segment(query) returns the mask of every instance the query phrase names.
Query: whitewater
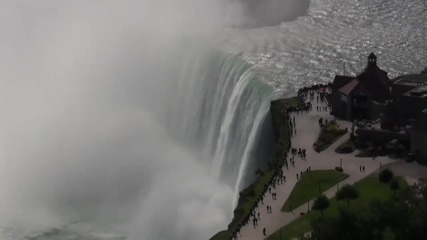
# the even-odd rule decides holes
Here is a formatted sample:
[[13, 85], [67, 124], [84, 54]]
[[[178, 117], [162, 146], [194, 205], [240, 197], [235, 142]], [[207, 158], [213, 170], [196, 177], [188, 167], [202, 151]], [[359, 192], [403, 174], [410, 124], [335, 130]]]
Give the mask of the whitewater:
[[388, 71], [390, 77], [419, 72], [427, 66], [427, 45], [426, 41], [427, 3], [423, 0], [364, 0], [343, 2], [338, 0], [312, 0], [306, 14], [291, 21], [253, 29], [229, 28], [229, 22], [223, 22], [224, 1], [203, 0], [127, 1], [106, 1], [101, 5], [95, 1], [76, 1], [72, 3], [45, 0], [39, 1], [0, 1], [0, 53], [0, 108], [2, 113], [0, 127], [0, 239], [58, 240], [69, 239], [94, 240], [194, 240], [208, 239], [217, 232], [227, 227], [240, 190], [254, 179], [256, 169], [265, 167], [275, 145], [269, 112], [270, 100], [291, 95], [299, 88], [314, 83], [330, 82], [336, 74], [355, 74], [362, 69], [370, 52], [376, 53], [380, 67]]

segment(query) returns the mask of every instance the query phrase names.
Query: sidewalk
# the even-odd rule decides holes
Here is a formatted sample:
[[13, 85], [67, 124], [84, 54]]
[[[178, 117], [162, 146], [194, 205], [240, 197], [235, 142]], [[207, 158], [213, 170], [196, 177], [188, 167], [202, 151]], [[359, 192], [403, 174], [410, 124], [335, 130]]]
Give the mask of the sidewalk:
[[[256, 229], [252, 226], [252, 221], [242, 228], [238, 239], [245, 240], [259, 240], [264, 238], [262, 231], [265, 227], [267, 236], [299, 217], [301, 212], [307, 212], [307, 203], [293, 210], [293, 213], [285, 212], [281, 212], [280, 210], [297, 182], [296, 174], [305, 171], [309, 166], [312, 170], [324, 170], [333, 169], [340, 165], [340, 158], [342, 158], [342, 165], [344, 172], [350, 176], [338, 184], [341, 185], [346, 184], [352, 184], [364, 178], [379, 169], [380, 164], [385, 165], [396, 161], [386, 157], [377, 157], [375, 161], [371, 158], [359, 158], [355, 157], [355, 153], [349, 154], [336, 154], [334, 149], [349, 138], [349, 133], [346, 134], [322, 152], [318, 153], [313, 149], [312, 145], [316, 140], [320, 131], [318, 123], [319, 118], [327, 119], [329, 121], [334, 119], [327, 111], [317, 111], [317, 105], [321, 107], [325, 106], [323, 102], [317, 103], [316, 98], [312, 102], [313, 106], [311, 111], [298, 114], [294, 112], [291, 117], [295, 116], [297, 134], [291, 138], [292, 143], [292, 147], [306, 149], [306, 161], [295, 156], [295, 166], [289, 165], [289, 171], [284, 167], [284, 173], [286, 176], [286, 183], [277, 186], [273, 191], [277, 193], [277, 200], [273, 200], [270, 194], [267, 192], [263, 202], [255, 211], [260, 213], [260, 220]], [[337, 187], [334, 186], [324, 192], [328, 197], [334, 197]], [[351, 123], [348, 122], [338, 121], [340, 128], [346, 128], [351, 129]], [[266, 207], [269, 204], [272, 208], [272, 214], [268, 214]], [[361, 165], [365, 166], [365, 172], [360, 172], [359, 168]]]

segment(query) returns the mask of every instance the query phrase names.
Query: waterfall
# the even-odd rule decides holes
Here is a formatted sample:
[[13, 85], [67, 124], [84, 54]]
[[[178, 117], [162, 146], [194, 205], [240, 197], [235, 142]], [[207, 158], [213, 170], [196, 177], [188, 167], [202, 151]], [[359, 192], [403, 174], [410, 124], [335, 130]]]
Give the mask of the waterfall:
[[235, 203], [241, 189], [255, 176], [248, 173], [250, 166], [264, 166], [267, 157], [257, 159], [256, 154], [257, 144], [263, 144], [268, 142], [260, 131], [264, 124], [272, 124], [266, 120], [273, 92], [272, 88], [257, 79], [250, 65], [233, 54], [226, 54], [213, 50], [206, 50], [184, 60], [184, 66], [179, 81], [171, 88], [178, 93], [172, 107], [174, 110], [168, 125], [174, 126], [172, 130], [177, 132], [177, 136], [185, 136], [188, 146], [199, 152], [199, 156], [209, 168], [212, 175], [220, 181], [225, 182], [235, 190]]

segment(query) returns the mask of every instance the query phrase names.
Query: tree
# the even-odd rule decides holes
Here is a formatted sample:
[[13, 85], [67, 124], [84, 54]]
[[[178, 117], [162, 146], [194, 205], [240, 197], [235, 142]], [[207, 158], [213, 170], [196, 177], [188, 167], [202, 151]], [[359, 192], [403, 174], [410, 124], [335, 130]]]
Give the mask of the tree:
[[400, 186], [398, 180], [395, 178], [393, 178], [390, 182], [390, 189], [393, 190], [394, 194], [396, 191], [397, 190], [401, 187]]
[[379, 180], [384, 183], [388, 183], [393, 178], [394, 174], [391, 170], [387, 169], [385, 169], [381, 171], [379, 175]]
[[317, 240], [357, 240], [364, 239], [389, 240], [412, 239], [427, 239], [427, 220], [427, 201], [422, 197], [421, 192], [427, 192], [427, 185], [420, 185], [413, 188], [403, 188], [395, 197], [381, 200], [378, 199], [364, 203], [367, 205], [358, 206], [358, 208], [341, 208], [338, 215], [329, 215], [315, 219], [311, 222], [313, 233]]
[[347, 200], [347, 205], [349, 205], [349, 200], [353, 200], [358, 198], [359, 197], [359, 193], [353, 186], [347, 185], [345, 185], [339, 189], [336, 195], [337, 200]]
[[313, 204], [312, 209], [320, 211], [322, 216], [323, 216], [323, 210], [327, 209], [330, 205], [329, 199], [324, 195], [320, 195], [315, 201]]
[[358, 221], [357, 214], [352, 212], [353, 210], [346, 208], [338, 208], [339, 213], [336, 217], [336, 214], [323, 216], [318, 218], [314, 218], [311, 222], [313, 233], [314, 239], [321, 240], [352, 240], [369, 239], [373, 238], [361, 238], [361, 230]]
[[386, 240], [395, 240], [396, 238], [395, 234], [394, 233], [390, 227], [389, 226], [385, 228], [382, 234], [383, 235], [383, 239]]

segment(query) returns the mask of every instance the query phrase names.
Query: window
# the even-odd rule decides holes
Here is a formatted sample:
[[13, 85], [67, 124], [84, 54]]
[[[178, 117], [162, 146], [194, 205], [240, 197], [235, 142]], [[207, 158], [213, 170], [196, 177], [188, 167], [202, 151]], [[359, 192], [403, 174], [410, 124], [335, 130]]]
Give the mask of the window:
[[343, 94], [341, 94], [341, 101], [346, 102], [347, 102], [347, 96]]

